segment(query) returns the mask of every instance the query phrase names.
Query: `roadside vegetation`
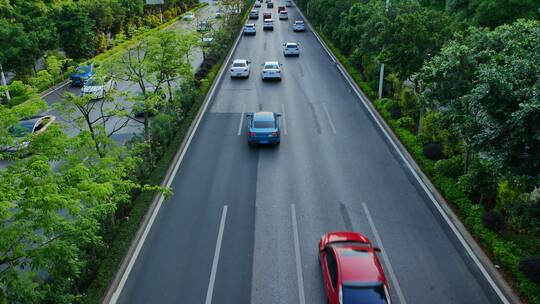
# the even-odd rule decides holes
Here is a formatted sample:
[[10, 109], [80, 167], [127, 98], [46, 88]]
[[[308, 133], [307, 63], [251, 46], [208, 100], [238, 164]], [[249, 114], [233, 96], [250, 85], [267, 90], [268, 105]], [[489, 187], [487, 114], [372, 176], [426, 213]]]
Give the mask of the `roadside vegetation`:
[[[130, 81], [136, 85], [138, 94], [111, 89], [101, 101], [95, 101], [86, 96], [67, 95], [63, 101], [54, 106], [71, 127], [78, 129], [75, 135], [67, 136], [67, 125], [53, 122], [45, 132], [24, 138], [29, 144], [19, 152], [0, 155], [12, 158], [11, 164], [0, 172], [0, 303], [97, 303], [104, 295], [154, 195], [160, 192], [170, 196], [171, 190], [159, 186], [178, 148], [182, 142], [242, 24], [247, 8], [244, 1], [223, 1], [222, 6], [225, 14], [222, 28], [213, 30], [213, 42], [204, 45], [206, 54], [203, 64], [193, 74], [190, 53], [203, 48], [200, 38], [192, 33], [174, 30], [157, 31], [140, 39], [131, 40], [129, 48], [102, 59], [95, 77], [113, 77], [118, 81]], [[19, 139], [13, 137], [10, 127], [16, 125], [20, 120], [47, 111], [47, 105], [39, 96], [35, 87], [24, 82], [15, 82], [10, 87], [13, 98], [9, 103], [5, 97], [6, 87], [0, 87], [0, 147], [9, 146]], [[76, 7], [88, 5], [123, 3], [135, 4], [140, 1], [98, 1], [78, 2], [64, 1], [38, 7], [44, 10], [63, 5]], [[140, 125], [139, 132], [123, 145], [114, 140], [114, 134], [127, 127], [128, 123]], [[33, 6], [27, 1], [0, 1], [0, 5]], [[169, 1], [168, 8], [183, 7], [192, 4], [178, 1]], [[141, 15], [128, 15], [135, 20], [143, 21], [144, 10], [141, 5]], [[19, 96], [12, 88], [18, 88], [22, 92]]]
[[[538, 3], [526, 0], [511, 4], [506, 1], [493, 0], [459, 1], [425, 0], [421, 1], [391, 1], [386, 13], [383, 1], [315, 0], [297, 0], [297, 4], [304, 12], [366, 94], [373, 100], [376, 107], [412, 155], [461, 217], [466, 226], [504, 272], [520, 295], [530, 303], [540, 303], [540, 81], [540, 35]], [[377, 99], [379, 68], [381, 62], [385, 63], [386, 72], [383, 99]]]

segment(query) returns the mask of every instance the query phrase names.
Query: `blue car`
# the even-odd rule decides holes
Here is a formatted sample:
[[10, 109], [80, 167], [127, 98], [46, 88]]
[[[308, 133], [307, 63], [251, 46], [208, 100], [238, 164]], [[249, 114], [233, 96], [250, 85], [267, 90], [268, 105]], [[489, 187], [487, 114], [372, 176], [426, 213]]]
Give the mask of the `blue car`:
[[272, 112], [254, 112], [246, 115], [248, 116], [247, 124], [248, 145], [259, 144], [274, 144], [276, 145], [280, 143], [280, 129], [278, 117], [282, 115]]
[[72, 85], [77, 86], [83, 86], [86, 81], [95, 74], [95, 72], [93, 68], [93, 65], [89, 65], [85, 66], [78, 66], [70, 76], [70, 78]]

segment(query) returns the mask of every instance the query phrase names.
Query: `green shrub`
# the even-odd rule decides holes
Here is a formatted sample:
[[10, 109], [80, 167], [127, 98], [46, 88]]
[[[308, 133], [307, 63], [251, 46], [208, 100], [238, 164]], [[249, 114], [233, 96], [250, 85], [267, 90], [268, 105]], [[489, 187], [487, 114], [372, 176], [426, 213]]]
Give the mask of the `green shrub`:
[[441, 174], [445, 176], [452, 177], [457, 177], [463, 174], [463, 158], [460, 156], [455, 156], [449, 159], [444, 159], [438, 160], [435, 164], [434, 168], [437, 174]]
[[414, 131], [415, 126], [415, 122], [412, 117], [407, 116], [406, 116], [399, 118], [397, 121], [397, 125], [402, 128], [404, 128], [412, 132]]

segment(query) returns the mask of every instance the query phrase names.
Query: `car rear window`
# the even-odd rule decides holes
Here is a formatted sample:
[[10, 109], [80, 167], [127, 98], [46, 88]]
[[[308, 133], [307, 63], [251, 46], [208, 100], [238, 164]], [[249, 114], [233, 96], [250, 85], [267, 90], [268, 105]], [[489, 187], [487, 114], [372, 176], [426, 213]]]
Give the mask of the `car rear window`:
[[254, 128], [274, 128], [274, 122], [272, 121], [255, 121], [254, 124]]
[[266, 64], [265, 67], [265, 69], [278, 69], [279, 67], [275, 64]]
[[235, 62], [237, 63], [233, 63], [233, 67], [245, 67], [245, 63], [241, 62]]
[[363, 287], [352, 287], [344, 286], [342, 290], [343, 292], [343, 303], [346, 304], [360, 303], [367, 304], [384, 304], [388, 303], [387, 300], [383, 285], [382, 284], [377, 286]]

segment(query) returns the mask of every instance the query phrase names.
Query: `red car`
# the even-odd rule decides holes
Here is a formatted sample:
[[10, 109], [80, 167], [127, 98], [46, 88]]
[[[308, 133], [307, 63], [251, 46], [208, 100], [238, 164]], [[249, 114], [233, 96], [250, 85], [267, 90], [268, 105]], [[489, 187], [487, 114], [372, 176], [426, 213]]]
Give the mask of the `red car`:
[[366, 304], [391, 304], [389, 292], [388, 283], [376, 253], [381, 251], [378, 247], [373, 247], [371, 241], [366, 237], [356, 232], [331, 232], [322, 236], [319, 245], [319, 262], [322, 269], [322, 273], [327, 300], [328, 304], [353, 304], [357, 303]]

